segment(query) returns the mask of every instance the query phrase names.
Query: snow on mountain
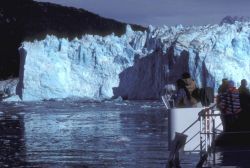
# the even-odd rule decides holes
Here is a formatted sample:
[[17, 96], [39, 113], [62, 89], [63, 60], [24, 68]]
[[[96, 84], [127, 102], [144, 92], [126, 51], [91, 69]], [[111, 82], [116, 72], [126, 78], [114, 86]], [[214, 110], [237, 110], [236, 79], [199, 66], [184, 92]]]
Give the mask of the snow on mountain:
[[237, 21], [238, 22], [249, 22], [250, 20], [250, 18], [249, 17], [241, 16], [242, 17], [236, 16], [228, 16], [224, 17], [220, 23], [221, 25], [225, 23], [229, 24], [233, 24]]
[[181, 75], [184, 71], [189, 71], [199, 87], [209, 86], [217, 89], [223, 78], [233, 79], [239, 85], [241, 79], [245, 78], [250, 81], [250, 23], [246, 22], [235, 22], [234, 24], [212, 25], [193, 27], [186, 27], [180, 26], [155, 28], [151, 25], [146, 32], [135, 32], [128, 25], [126, 34], [121, 36], [109, 35], [104, 37], [98, 36], [86, 35], [81, 38], [70, 41], [66, 39], [53, 36], [47, 36], [45, 40], [30, 42], [24, 42], [20, 48], [21, 57], [20, 80], [17, 90], [18, 95], [24, 100], [41, 100], [54, 98], [81, 97], [92, 99], [108, 98], [121, 96], [127, 99], [155, 99], [159, 98], [163, 86], [168, 83], [174, 83]]

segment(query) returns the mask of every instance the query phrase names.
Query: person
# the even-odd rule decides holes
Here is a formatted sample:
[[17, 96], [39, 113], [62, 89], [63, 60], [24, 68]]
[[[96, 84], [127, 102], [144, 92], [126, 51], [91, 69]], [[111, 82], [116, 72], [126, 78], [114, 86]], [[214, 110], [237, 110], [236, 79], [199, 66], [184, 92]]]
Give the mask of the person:
[[201, 101], [202, 106], [208, 107], [211, 103], [214, 103], [214, 89], [211, 87], [203, 87], [205, 88], [201, 88], [199, 91], [200, 99], [200, 103]]
[[190, 93], [186, 87], [186, 83], [181, 79], [178, 79], [176, 82], [177, 89], [177, 93], [175, 99], [176, 108], [177, 107], [191, 107], [192, 105], [191, 101], [191, 97]]
[[247, 87], [247, 80], [246, 79], [242, 79], [241, 82], [241, 84], [239, 88], [238, 89], [240, 94], [245, 94], [249, 95], [250, 93], [249, 89]]
[[194, 98], [193, 94], [194, 96], [194, 92], [196, 89], [196, 84], [194, 80], [193, 80], [188, 72], [186, 72], [182, 74], [182, 79], [185, 83], [187, 89], [191, 97], [191, 101], [190, 99], [192, 105], [194, 105], [198, 103], [198, 100], [195, 98]]
[[239, 115], [242, 110], [240, 104], [240, 99], [239, 92], [234, 85], [234, 81], [230, 80], [227, 84], [227, 88], [222, 88], [226, 90], [227, 91], [221, 92], [218, 95], [218, 102], [217, 100], [218, 107], [220, 110], [222, 114], [222, 123], [225, 131], [235, 131], [237, 128], [237, 119]]
[[227, 78], [223, 78], [222, 81], [222, 83], [219, 87], [217, 91], [216, 102], [217, 102], [217, 106], [219, 109], [220, 99], [221, 95], [222, 95], [227, 92], [228, 86], [228, 79]]
[[186, 86], [191, 95], [192, 95], [192, 92], [196, 89], [196, 85], [194, 80], [192, 79], [191, 78], [190, 74], [186, 72], [182, 74], [182, 79], [186, 84]]
[[218, 90], [218, 94], [220, 94], [226, 92], [228, 87], [228, 79], [227, 78], [223, 78], [222, 80], [222, 84], [219, 86]]
[[249, 131], [250, 129], [250, 125], [249, 121], [250, 115], [250, 93], [248, 88], [247, 87], [247, 81], [246, 79], [242, 79], [241, 82], [241, 86], [238, 88], [240, 97], [240, 104], [242, 111], [240, 114], [240, 119], [242, 127], [242, 129]]

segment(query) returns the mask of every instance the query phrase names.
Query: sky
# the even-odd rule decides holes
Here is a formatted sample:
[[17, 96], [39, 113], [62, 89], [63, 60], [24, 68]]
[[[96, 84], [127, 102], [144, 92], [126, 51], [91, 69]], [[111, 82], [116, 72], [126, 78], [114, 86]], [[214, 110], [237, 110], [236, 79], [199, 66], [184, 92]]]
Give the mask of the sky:
[[42, 2], [48, 2], [60, 4], [64, 6], [69, 6], [84, 9], [97, 14], [104, 17], [109, 18], [128, 23], [138, 24], [141, 25], [146, 26], [150, 25], [159, 26], [165, 25], [170, 26], [181, 24], [186, 26], [189, 25], [203, 25], [220, 23], [221, 20], [226, 16], [241, 16], [250, 17], [250, 0], [35, 0]]

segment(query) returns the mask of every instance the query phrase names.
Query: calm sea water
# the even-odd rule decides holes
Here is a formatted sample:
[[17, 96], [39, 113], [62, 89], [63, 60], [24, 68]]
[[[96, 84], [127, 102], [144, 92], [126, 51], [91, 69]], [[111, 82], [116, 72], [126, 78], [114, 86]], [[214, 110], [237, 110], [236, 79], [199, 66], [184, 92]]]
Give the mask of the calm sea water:
[[168, 156], [167, 143], [168, 132], [167, 131], [167, 113], [161, 102], [145, 101], [129, 101], [115, 102], [89, 103], [78, 101], [48, 101], [46, 102], [14, 103], [4, 103], [0, 104], [0, 116], [1, 134], [0, 141], [1, 145], [0, 162], [0, 167], [36, 167], [57, 168], [70, 167], [109, 168], [138, 168], [142, 167], [155, 168], [165, 168]]
[[[169, 154], [168, 147], [168, 115], [162, 102], [158, 101], [120, 101], [94, 102], [72, 101], [44, 101], [46, 102], [12, 103], [0, 103], [0, 167], [19, 168], [105, 168], [165, 168], [167, 163]], [[234, 159], [235, 153], [228, 151], [216, 152], [216, 164], [220, 165], [235, 166], [238, 161]], [[181, 164], [183, 168], [194, 168], [199, 159], [199, 154], [190, 154], [186, 153], [181, 155]], [[243, 156], [248, 157], [250, 152], [244, 151]]]

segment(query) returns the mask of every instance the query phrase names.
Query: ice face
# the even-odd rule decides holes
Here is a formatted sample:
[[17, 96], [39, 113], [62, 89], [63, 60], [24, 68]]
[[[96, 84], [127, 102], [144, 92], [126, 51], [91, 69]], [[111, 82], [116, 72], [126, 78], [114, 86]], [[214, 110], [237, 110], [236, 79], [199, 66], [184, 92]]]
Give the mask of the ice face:
[[28, 42], [24, 42], [20, 49], [22, 66], [20, 73], [20, 77], [22, 84], [19, 84], [18, 89], [21, 96], [22, 100], [41, 100], [55, 98], [78, 97], [82, 97], [91, 99], [110, 98], [113, 96], [113, 87], [118, 87], [119, 83], [119, 74], [125, 69], [133, 65], [134, 56], [137, 52], [142, 50], [146, 37], [144, 32], [133, 32], [129, 27], [126, 34], [120, 37], [114, 35], [110, 35], [105, 37], [89, 35], [84, 36], [80, 39], [75, 39], [71, 41], [67, 39], [59, 39], [54, 36], [47, 36], [47, 38], [41, 41]]
[[146, 32], [135, 32], [128, 25], [126, 34], [119, 37], [113, 34], [103, 37], [90, 35], [86, 35], [79, 39], [75, 39], [71, 41], [67, 39], [60, 39], [54, 36], [47, 36], [45, 40], [30, 42], [24, 42], [20, 48], [21, 57], [20, 80], [17, 89], [19, 96], [24, 100], [41, 100], [54, 98], [81, 97], [92, 99], [108, 98], [121, 96], [130, 99], [158, 99], [165, 84], [172, 84], [180, 77], [183, 72], [188, 71], [199, 87], [209, 86], [217, 89], [223, 78], [233, 79], [238, 87], [240, 82], [243, 78], [250, 80], [250, 22], [235, 22], [234, 24], [212, 25], [193, 27], [185, 27], [181, 26], [169, 27], [165, 26], [158, 28], [150, 26]]

